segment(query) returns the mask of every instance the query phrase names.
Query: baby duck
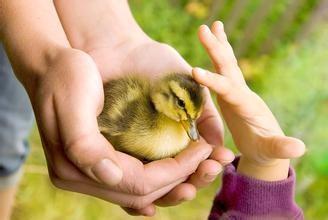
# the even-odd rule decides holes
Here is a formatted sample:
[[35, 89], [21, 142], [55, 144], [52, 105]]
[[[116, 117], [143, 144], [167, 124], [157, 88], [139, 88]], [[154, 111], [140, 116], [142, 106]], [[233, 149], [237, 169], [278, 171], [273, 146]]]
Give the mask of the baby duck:
[[201, 86], [193, 80], [192, 76], [185, 74], [175, 73], [166, 75], [154, 81], [140, 76], [125, 76], [121, 78], [113, 80], [104, 85], [105, 100], [103, 110], [98, 119], [99, 128], [101, 132], [117, 150], [124, 152], [143, 160], [155, 160], [174, 156], [186, 147], [190, 141], [197, 141], [199, 138], [196, 122], [202, 112], [203, 104], [203, 94]]

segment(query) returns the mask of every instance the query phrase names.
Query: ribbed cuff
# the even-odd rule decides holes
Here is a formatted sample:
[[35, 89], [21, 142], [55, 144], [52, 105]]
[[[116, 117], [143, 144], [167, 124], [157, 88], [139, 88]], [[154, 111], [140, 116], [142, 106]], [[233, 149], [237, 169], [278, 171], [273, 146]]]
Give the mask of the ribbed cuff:
[[236, 173], [236, 168], [240, 159], [238, 157], [234, 162], [226, 167], [223, 176], [222, 188], [216, 197], [213, 205], [209, 219], [218, 219], [219, 217], [225, 219], [224, 216], [237, 217], [237, 219], [298, 219], [303, 219], [302, 212], [296, 204], [294, 200], [295, 171], [290, 167], [289, 172], [287, 179], [286, 180], [269, 182], [256, 179]]

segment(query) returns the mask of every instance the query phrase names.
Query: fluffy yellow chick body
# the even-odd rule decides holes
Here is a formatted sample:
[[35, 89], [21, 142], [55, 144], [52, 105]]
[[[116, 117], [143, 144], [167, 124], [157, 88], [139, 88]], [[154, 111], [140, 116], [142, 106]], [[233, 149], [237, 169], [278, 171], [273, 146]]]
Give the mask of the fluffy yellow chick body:
[[116, 149], [134, 156], [140, 159], [155, 160], [174, 156], [186, 147], [190, 141], [190, 139], [195, 140], [199, 138], [195, 121], [201, 114], [203, 103], [202, 89], [189, 75], [183, 74], [170, 74], [152, 82], [147, 78], [143, 78], [139, 76], [127, 76], [111, 81], [104, 86], [105, 100], [103, 112], [98, 116], [98, 122], [101, 133], [109, 140]]

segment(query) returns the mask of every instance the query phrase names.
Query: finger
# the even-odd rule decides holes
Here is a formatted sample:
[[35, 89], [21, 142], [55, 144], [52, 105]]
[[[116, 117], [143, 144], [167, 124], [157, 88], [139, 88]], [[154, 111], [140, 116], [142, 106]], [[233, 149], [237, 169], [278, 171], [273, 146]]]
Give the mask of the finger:
[[144, 177], [149, 189], [147, 190], [152, 191], [156, 190], [177, 180], [190, 175], [195, 171], [200, 163], [209, 157], [212, 151], [212, 147], [203, 140], [192, 143], [184, 150], [180, 153], [174, 158], [169, 158], [157, 161], [155, 161], [145, 165], [145, 175]]
[[134, 216], [138, 216], [143, 215], [141, 216], [146, 216], [150, 217], [155, 215], [156, 213], [156, 209], [155, 205], [152, 204], [142, 209], [135, 209], [123, 207], [121, 208], [124, 210], [130, 215]]
[[229, 149], [222, 146], [219, 146], [214, 148], [212, 153], [210, 157], [210, 159], [212, 159], [219, 162], [223, 166], [228, 164], [232, 162], [235, 158], [235, 156], [233, 152]]
[[193, 74], [194, 79], [199, 83], [209, 88], [218, 94], [218, 98], [226, 103], [228, 103], [232, 105], [241, 106], [245, 106], [246, 104], [245, 103], [249, 101], [249, 100], [246, 95], [251, 94], [249, 89], [246, 84], [244, 85], [240, 85], [233, 82], [228, 78], [222, 75], [216, 74], [200, 68], [194, 68], [192, 72]]
[[117, 152], [118, 156], [122, 162], [121, 165], [124, 175], [122, 179], [121, 183], [111, 189], [115, 191], [142, 195], [149, 194], [175, 182], [179, 180], [178, 184], [184, 182], [188, 177], [191, 174], [196, 170], [201, 161], [202, 161], [209, 157], [212, 151], [212, 146], [207, 144], [203, 139], [201, 141], [192, 143], [174, 158], [168, 158], [151, 162], [144, 165], [137, 159], [123, 153]]
[[201, 163], [196, 172], [192, 175], [188, 181], [188, 183], [192, 184], [193, 185], [197, 188], [200, 188], [205, 187], [214, 181], [218, 175], [218, 174], [222, 172], [223, 168], [217, 161], [213, 160], [206, 160]]
[[193, 78], [199, 83], [209, 88], [219, 95], [222, 96], [226, 96], [230, 91], [232, 87], [232, 84], [230, 80], [226, 77], [218, 74], [212, 73], [206, 70], [197, 67], [192, 69]]
[[264, 155], [269, 158], [284, 159], [298, 158], [304, 154], [306, 148], [304, 143], [300, 140], [296, 138], [283, 136], [274, 136], [270, 137], [265, 137], [263, 141], [260, 142], [263, 143], [263, 147]]
[[215, 68], [218, 73], [222, 73], [223, 71], [221, 68], [220, 59], [223, 55], [224, 51], [221, 51], [220, 47], [220, 43], [217, 39], [215, 35], [212, 33], [207, 25], [201, 25], [198, 32], [198, 36], [200, 40], [201, 43], [206, 50], [210, 57]]
[[223, 138], [224, 134], [223, 123], [221, 118], [212, 100], [209, 90], [205, 87], [205, 101], [203, 113], [197, 121], [197, 126], [201, 136], [206, 140], [206, 142], [212, 145], [217, 146], [221, 146], [223, 143]]
[[[58, 89], [54, 101], [54, 106], [57, 117], [60, 136], [64, 145], [65, 151], [68, 157], [76, 166], [90, 177], [109, 185], [116, 185], [122, 180], [122, 172], [118, 165], [117, 159], [113, 148], [107, 140], [99, 133], [97, 121], [97, 116], [102, 106], [103, 100], [102, 82], [96, 67], [91, 58], [79, 55], [69, 62], [70, 64], [63, 69], [66, 78], [65, 82], [69, 82], [69, 87], [64, 83], [56, 83], [63, 88]], [[78, 65], [71, 65], [78, 62]]]
[[171, 191], [163, 197], [155, 201], [155, 204], [159, 206], [165, 207], [170, 206], [174, 206], [179, 204], [185, 201], [190, 201], [195, 198], [197, 192], [196, 187], [191, 184], [187, 183], [183, 183], [177, 186]]
[[224, 26], [222, 22], [220, 21], [215, 21], [212, 25], [211, 29], [212, 33], [216, 36], [217, 39], [223, 43], [226, 43], [227, 41], [227, 37], [224, 31]]
[[228, 77], [234, 82], [244, 84], [245, 81], [241, 72], [238, 66], [237, 60], [233, 52], [232, 48], [226, 39], [226, 36], [223, 29], [223, 25], [214, 24], [215, 31], [213, 34], [211, 31], [206, 25], [202, 25], [199, 30], [199, 38], [201, 43], [208, 53], [213, 63], [217, 73], [221, 74]]
[[143, 196], [113, 191], [102, 187], [99, 187], [81, 182], [68, 181], [54, 178], [51, 179], [54, 185], [61, 189], [84, 194], [92, 196], [109, 202], [117, 204], [121, 206], [144, 212], [149, 212], [150, 207], [154, 201], [164, 196], [182, 182], [185, 181], [180, 179], [160, 189], [149, 194]]

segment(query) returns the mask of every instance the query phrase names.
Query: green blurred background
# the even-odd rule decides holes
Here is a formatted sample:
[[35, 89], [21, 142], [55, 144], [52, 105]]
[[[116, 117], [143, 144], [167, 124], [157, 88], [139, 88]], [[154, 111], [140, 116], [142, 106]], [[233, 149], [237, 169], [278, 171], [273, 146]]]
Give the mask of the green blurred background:
[[[297, 172], [297, 179], [296, 200], [303, 209], [307, 219], [328, 219], [328, 140], [328, 36], [328, 0], [322, 0], [158, 0], [131, 0], [130, 4], [133, 12], [138, 22], [150, 36], [157, 40], [168, 43], [175, 47], [192, 66], [200, 66], [211, 69], [210, 61], [198, 41], [196, 33], [199, 25], [204, 23], [209, 24], [218, 19], [223, 21], [230, 40], [239, 59], [239, 63], [250, 86], [263, 97], [277, 117], [286, 134], [300, 138], [306, 143], [308, 151], [304, 157], [293, 162]], [[31, 153], [25, 167], [25, 173], [17, 197], [13, 218], [15, 220], [46, 220], [61, 219], [65, 220], [122, 219], [143, 219], [143, 217], [129, 217], [119, 207], [97, 199], [73, 193], [64, 192], [53, 187], [48, 179], [46, 165], [36, 128], [32, 133], [30, 140], [31, 146]], [[219, 178], [213, 185], [200, 191], [195, 200], [176, 207], [159, 209], [157, 215], [150, 219], [206, 219], [211, 205], [211, 201], [220, 184]], [[227, 131], [226, 144], [233, 148], [233, 143]]]

